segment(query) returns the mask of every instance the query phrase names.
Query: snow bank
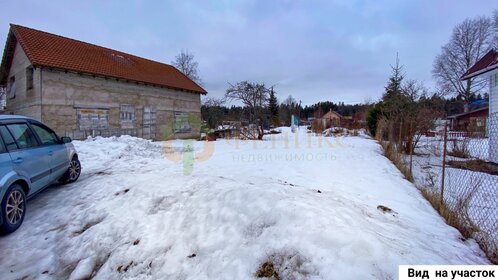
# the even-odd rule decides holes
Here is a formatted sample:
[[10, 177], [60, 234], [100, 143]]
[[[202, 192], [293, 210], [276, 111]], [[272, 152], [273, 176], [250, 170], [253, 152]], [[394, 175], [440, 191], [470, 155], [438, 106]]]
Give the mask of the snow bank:
[[349, 134], [349, 130], [345, 128], [339, 127], [332, 127], [327, 129], [326, 129], [322, 132], [322, 136], [328, 137], [335, 136], [333, 137], [342, 136], [348, 136]]
[[[51, 187], [30, 201], [24, 225], [16, 232], [0, 239], [0, 271], [3, 279], [47, 279], [81, 278], [110, 279], [254, 279], [257, 270], [266, 262], [271, 262], [281, 277], [304, 279], [379, 279], [397, 278], [398, 264], [486, 264], [487, 260], [474, 242], [462, 241], [457, 230], [446, 225], [420, 194], [381, 153], [381, 148], [374, 141], [359, 137], [315, 137], [302, 128], [295, 134], [287, 128], [279, 128], [283, 133], [265, 136], [265, 141], [220, 140], [215, 142], [189, 141], [153, 142], [128, 136], [90, 139], [74, 143], [80, 154], [83, 170], [80, 180], [72, 185]], [[194, 162], [172, 160], [169, 154], [184, 151], [183, 158], [192, 159], [207, 151], [212, 154]], [[187, 176], [183, 171], [183, 164], [193, 164], [193, 172]], [[389, 213], [378, 210], [380, 204], [394, 211]]]

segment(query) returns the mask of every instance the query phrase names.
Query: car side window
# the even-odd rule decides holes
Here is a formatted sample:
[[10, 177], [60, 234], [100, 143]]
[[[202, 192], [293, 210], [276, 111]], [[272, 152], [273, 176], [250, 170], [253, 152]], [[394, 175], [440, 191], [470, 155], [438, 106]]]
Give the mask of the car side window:
[[55, 133], [54, 132], [49, 130], [44, 127], [40, 126], [36, 124], [31, 124], [31, 126], [41, 141], [42, 145], [49, 145], [58, 144], [59, 142], [57, 137]]
[[1, 139], [4, 139], [0, 137], [0, 154], [3, 153], [7, 152], [7, 151], [4, 144], [3, 140]]
[[10, 124], [6, 125], [8, 129], [11, 133], [18, 146], [20, 149], [34, 147], [38, 146], [38, 144], [35, 136], [28, 126], [27, 124]]
[[16, 143], [14, 139], [11, 134], [6, 127], [2, 125], [1, 127], [0, 125], [0, 133], [3, 139], [5, 146], [8, 151], [12, 151], [17, 149], [18, 148]]

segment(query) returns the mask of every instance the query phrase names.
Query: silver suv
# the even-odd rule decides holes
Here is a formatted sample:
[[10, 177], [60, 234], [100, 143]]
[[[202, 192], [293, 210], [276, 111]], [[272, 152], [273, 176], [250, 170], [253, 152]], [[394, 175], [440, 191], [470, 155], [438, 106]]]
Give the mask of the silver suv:
[[18, 229], [23, 222], [26, 210], [26, 200], [56, 181], [63, 183], [72, 183], [78, 179], [81, 171], [81, 166], [75, 149], [69, 137], [63, 137], [59, 138], [55, 132], [43, 124], [29, 117], [10, 115], [0, 115], [0, 226], [0, 233], [10, 233]]

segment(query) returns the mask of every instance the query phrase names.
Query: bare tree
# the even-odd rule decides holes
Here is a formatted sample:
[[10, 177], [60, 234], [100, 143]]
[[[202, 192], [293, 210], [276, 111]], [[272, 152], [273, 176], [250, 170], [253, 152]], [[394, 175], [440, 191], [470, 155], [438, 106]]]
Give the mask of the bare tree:
[[203, 120], [207, 123], [210, 128], [215, 128], [223, 121], [224, 113], [224, 107], [225, 99], [223, 98], [208, 97], [202, 100], [201, 113]]
[[291, 116], [294, 115], [298, 116], [300, 110], [298, 101], [291, 95], [290, 95], [284, 100], [283, 100], [280, 106], [280, 112], [281, 118], [285, 123], [285, 125], [290, 125], [291, 123]]
[[442, 47], [441, 53], [436, 57], [432, 72], [443, 92], [450, 92], [456, 94], [463, 102], [468, 103], [472, 94], [478, 93], [485, 88], [487, 84], [487, 80], [480, 78], [472, 78], [465, 81], [460, 80], [461, 76], [479, 59], [492, 47], [493, 37], [493, 28], [492, 21], [486, 17], [480, 17], [475, 19], [467, 19], [454, 28], [450, 41]]
[[176, 56], [174, 61], [171, 62], [173, 66], [174, 66], [184, 74], [192, 80], [199, 84], [202, 84], [202, 81], [199, 75], [198, 66], [198, 62], [193, 58], [195, 58], [194, 54], [188, 52], [188, 50], [182, 50], [181, 53]]
[[229, 87], [226, 91], [225, 96], [227, 100], [237, 100], [243, 103], [250, 111], [250, 121], [257, 125], [257, 139], [260, 140], [263, 138], [263, 125], [262, 127], [264, 111], [267, 106], [269, 98], [269, 89], [262, 83], [255, 83], [244, 81], [233, 85], [229, 83]]
[[435, 110], [433, 103], [428, 96], [429, 92], [427, 88], [422, 83], [415, 80], [408, 80], [402, 85], [402, 90], [406, 100], [402, 114], [405, 121], [405, 126], [401, 132], [404, 137], [404, 143], [403, 147], [406, 153], [410, 153], [414, 151], [422, 136], [426, 132], [433, 129], [435, 120], [439, 117], [441, 117], [441, 113], [437, 110]]
[[494, 10], [493, 15], [493, 27], [494, 31], [493, 42], [493, 48], [498, 48], [498, 10]]

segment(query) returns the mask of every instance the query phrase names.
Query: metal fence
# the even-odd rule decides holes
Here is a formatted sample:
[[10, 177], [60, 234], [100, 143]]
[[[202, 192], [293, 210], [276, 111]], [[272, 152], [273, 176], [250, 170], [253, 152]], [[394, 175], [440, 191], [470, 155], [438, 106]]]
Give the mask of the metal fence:
[[[498, 263], [498, 113], [490, 115], [484, 131], [450, 131], [449, 125], [429, 136], [423, 136], [414, 150], [409, 154], [396, 148], [385, 154], [396, 152], [400, 153], [390, 157], [407, 178], [412, 180], [425, 196], [447, 221], [450, 224], [458, 228], [464, 237], [470, 237], [474, 238], [492, 262]], [[385, 148], [402, 145], [403, 140], [398, 140], [398, 136], [403, 126], [399, 124], [384, 125], [384, 129], [378, 131], [378, 138]]]

